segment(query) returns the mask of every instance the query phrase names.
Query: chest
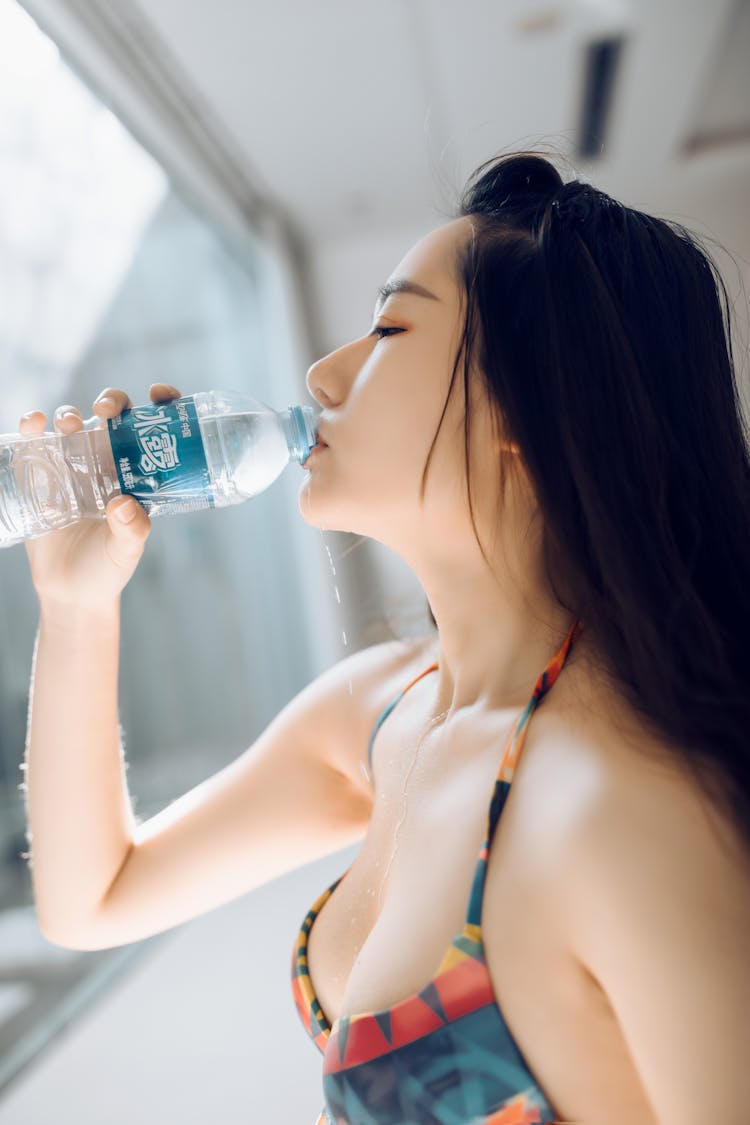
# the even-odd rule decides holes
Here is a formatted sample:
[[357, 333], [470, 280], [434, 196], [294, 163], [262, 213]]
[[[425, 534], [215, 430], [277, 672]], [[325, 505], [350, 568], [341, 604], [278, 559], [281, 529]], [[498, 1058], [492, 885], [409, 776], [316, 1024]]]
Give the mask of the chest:
[[[423, 738], [415, 714], [404, 711], [396, 722], [396, 711], [378, 734], [374, 758], [375, 800], [368, 833], [350, 870], [319, 913], [309, 937], [308, 966], [318, 999], [330, 1023], [340, 1015], [382, 1010], [421, 990], [435, 975], [450, 942], [463, 928], [480, 849], [486, 834], [490, 802], [503, 749], [516, 716], [498, 716], [481, 728], [454, 731], [451, 741]], [[515, 1041], [561, 1120], [587, 1125], [607, 1119], [609, 1125], [652, 1121], [638, 1078], [612, 1009], [597, 983], [564, 946], [564, 874], [555, 869], [554, 836], [564, 817], [573, 816], [593, 785], [591, 763], [560, 744], [551, 713], [542, 721], [541, 710], [530, 729], [488, 856], [481, 921], [487, 964], [497, 1002]]]

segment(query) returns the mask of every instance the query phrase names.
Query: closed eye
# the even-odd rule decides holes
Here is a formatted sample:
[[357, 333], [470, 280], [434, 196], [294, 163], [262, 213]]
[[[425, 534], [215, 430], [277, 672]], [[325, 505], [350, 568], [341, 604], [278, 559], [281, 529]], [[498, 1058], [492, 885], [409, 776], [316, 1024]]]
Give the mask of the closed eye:
[[395, 333], [404, 331], [404, 329], [399, 327], [392, 327], [377, 325], [372, 330], [370, 334], [372, 336], [376, 336], [381, 339]]

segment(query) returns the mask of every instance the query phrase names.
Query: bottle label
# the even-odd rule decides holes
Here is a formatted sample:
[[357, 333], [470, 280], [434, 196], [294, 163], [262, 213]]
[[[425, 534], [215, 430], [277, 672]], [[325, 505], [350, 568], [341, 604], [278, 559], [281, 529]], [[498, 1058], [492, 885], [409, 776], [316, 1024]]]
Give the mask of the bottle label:
[[152, 501], [146, 508], [169, 505], [174, 514], [215, 507], [207, 461], [193, 396], [187, 396], [171, 402], [147, 405], [124, 410], [119, 416], [108, 420], [109, 435], [121, 490], [143, 501]]

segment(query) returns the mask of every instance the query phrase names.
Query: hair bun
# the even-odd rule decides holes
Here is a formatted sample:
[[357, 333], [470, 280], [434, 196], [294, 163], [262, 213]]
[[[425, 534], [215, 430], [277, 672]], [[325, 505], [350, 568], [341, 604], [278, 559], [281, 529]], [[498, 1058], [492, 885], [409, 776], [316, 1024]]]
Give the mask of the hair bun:
[[589, 220], [593, 214], [599, 212], [603, 209], [617, 208], [621, 205], [607, 194], [587, 183], [574, 180], [564, 184], [556, 193], [550, 204], [550, 215], [573, 223], [582, 224]]
[[552, 163], [541, 154], [530, 152], [521, 152], [490, 159], [476, 169], [468, 181], [459, 205], [459, 214], [480, 213], [506, 221], [524, 221], [523, 217], [528, 210], [542, 205], [561, 188], [562, 181], [559, 173]]

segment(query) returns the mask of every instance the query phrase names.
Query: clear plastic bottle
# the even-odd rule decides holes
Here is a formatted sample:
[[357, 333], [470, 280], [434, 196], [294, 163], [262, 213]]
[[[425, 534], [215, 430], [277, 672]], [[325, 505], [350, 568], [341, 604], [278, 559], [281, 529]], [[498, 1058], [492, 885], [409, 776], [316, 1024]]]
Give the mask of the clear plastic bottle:
[[294, 405], [278, 412], [255, 399], [235, 391], [214, 390], [181, 397], [170, 402], [137, 406], [105, 421], [95, 416], [86, 421], [82, 430], [71, 434], [0, 435], [0, 547], [10, 546], [88, 518], [104, 519], [106, 506], [113, 497], [125, 493], [136, 496], [150, 518], [242, 503], [266, 489], [292, 460], [304, 464], [317, 441], [317, 419], [312, 407]]

